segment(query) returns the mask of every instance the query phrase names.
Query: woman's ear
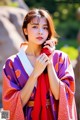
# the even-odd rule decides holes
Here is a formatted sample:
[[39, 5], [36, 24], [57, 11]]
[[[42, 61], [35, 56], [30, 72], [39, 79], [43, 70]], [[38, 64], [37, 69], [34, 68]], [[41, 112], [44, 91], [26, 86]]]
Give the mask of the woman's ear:
[[24, 30], [23, 30], [25, 35], [27, 35], [27, 29], [25, 27]]

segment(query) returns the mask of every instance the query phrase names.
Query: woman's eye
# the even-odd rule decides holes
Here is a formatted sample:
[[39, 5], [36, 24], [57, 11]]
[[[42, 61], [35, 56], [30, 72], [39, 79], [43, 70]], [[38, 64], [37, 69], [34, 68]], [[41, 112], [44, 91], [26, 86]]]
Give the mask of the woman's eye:
[[32, 26], [32, 28], [38, 28], [38, 26]]
[[42, 28], [48, 30], [48, 27], [44, 27]]

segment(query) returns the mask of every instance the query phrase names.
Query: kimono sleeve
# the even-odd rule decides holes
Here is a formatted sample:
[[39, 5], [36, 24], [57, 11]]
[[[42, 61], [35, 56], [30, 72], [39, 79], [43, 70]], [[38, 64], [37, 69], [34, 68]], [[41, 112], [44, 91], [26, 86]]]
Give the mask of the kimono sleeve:
[[58, 76], [60, 80], [60, 91], [59, 104], [58, 119], [59, 120], [77, 120], [77, 115], [76, 111], [75, 98], [74, 99], [75, 93], [75, 79], [73, 69], [69, 58], [65, 53], [61, 53], [58, 60], [59, 60], [58, 65]]
[[3, 68], [2, 74], [3, 76], [3, 86], [2, 97], [3, 109], [5, 110], [9, 110], [10, 112], [10, 120], [24, 120], [24, 115], [21, 101], [20, 94], [20, 88], [16, 81], [16, 78], [13, 66], [13, 62], [9, 59], [8, 59], [5, 64]]

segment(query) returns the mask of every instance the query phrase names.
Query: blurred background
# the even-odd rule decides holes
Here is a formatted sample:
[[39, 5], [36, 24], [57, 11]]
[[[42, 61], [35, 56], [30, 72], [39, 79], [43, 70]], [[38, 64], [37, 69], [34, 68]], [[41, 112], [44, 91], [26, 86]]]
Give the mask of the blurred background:
[[33, 7], [40, 8], [44, 8], [48, 10], [52, 16], [55, 26], [55, 28], [60, 37], [59, 36], [58, 44], [55, 49], [59, 49], [67, 53], [69, 56], [71, 60], [75, 75], [76, 87], [76, 95], [75, 93], [76, 99], [76, 103], [78, 115], [78, 120], [80, 120], [80, 0], [41, 0], [0, 0], [0, 109], [2, 106], [2, 99], [1, 101], [2, 95], [2, 68], [7, 58], [13, 54], [17, 53], [19, 49], [20, 45], [25, 39], [22, 32], [22, 24], [24, 17], [30, 8], [35, 8]]

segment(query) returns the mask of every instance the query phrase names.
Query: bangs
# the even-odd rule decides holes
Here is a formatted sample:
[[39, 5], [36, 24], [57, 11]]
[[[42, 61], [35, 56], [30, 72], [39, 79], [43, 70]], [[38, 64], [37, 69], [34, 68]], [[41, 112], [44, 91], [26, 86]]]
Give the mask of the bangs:
[[43, 17], [39, 14], [35, 13], [29, 13], [25, 18], [25, 22], [27, 22], [27, 24], [31, 22], [32, 24], [32, 22], [36, 17], [37, 19], [38, 24], [40, 20], [40, 18]]
[[49, 26], [48, 22], [46, 18], [41, 16], [36, 16], [35, 18], [34, 16], [30, 23], [33, 24], [39, 24], [40, 23], [40, 19], [43, 18], [45, 18], [45, 23], [49, 28]]

